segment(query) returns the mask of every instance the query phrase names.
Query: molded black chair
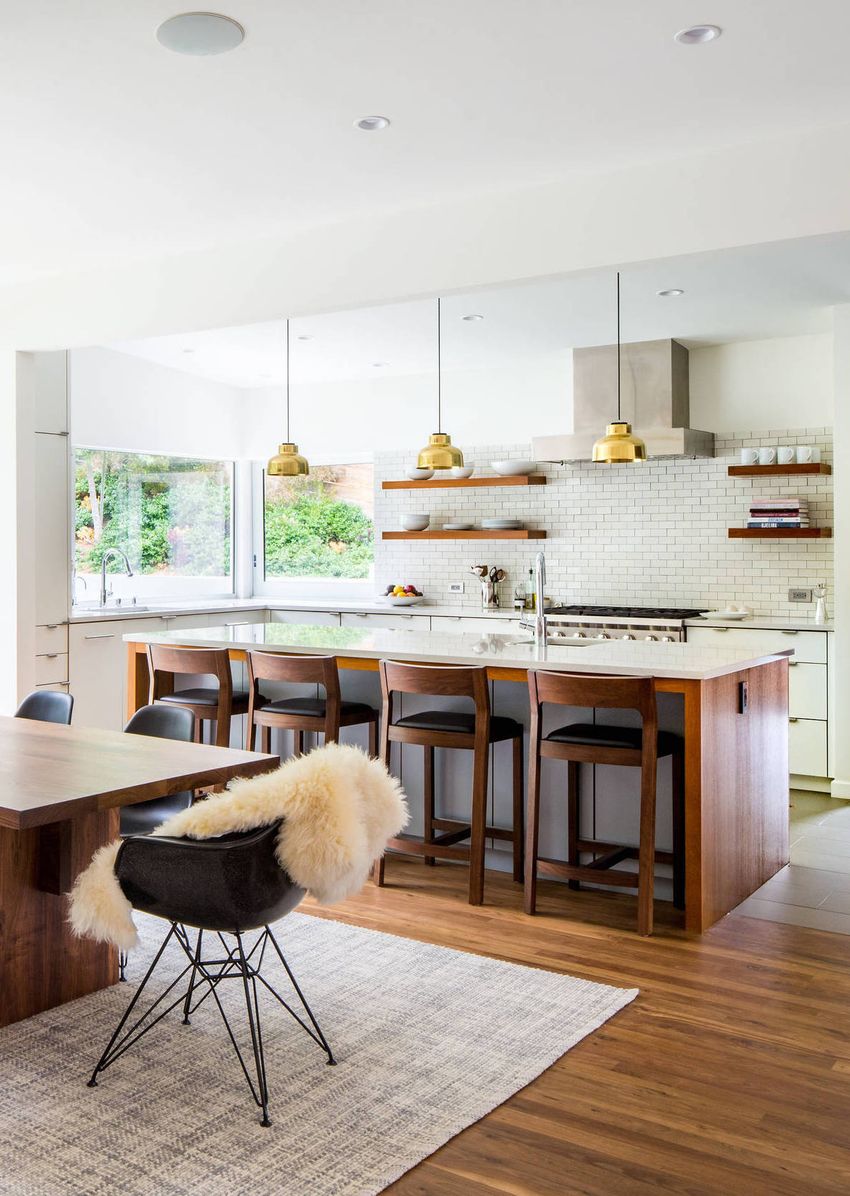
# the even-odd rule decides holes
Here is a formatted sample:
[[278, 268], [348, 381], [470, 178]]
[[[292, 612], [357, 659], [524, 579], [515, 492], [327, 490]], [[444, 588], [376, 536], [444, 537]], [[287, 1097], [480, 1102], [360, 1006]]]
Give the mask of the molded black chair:
[[[335, 1064], [334, 1056], [269, 926], [296, 907], [305, 895], [278, 864], [275, 851], [280, 822], [262, 828], [203, 840], [142, 835], [124, 839], [114, 865], [119, 884], [134, 908], [167, 920], [171, 927], [93, 1072], [88, 1086], [97, 1086], [97, 1077], [170, 1011], [182, 1005], [184, 1025], [190, 1024], [190, 1016], [211, 994], [224, 1021], [253, 1098], [262, 1111], [261, 1125], [270, 1126], [267, 1084], [257, 985], [262, 984], [326, 1053], [328, 1064]], [[219, 983], [236, 977], [242, 981], [254, 1064], [253, 1077], [241, 1052], [218, 993]], [[139, 1018], [130, 1019], [170, 940], [174, 939], [187, 957], [186, 966]], [[261, 973], [263, 959], [269, 943], [280, 960], [309, 1021], [290, 1006]], [[243, 942], [244, 933], [261, 928], [261, 934], [249, 949]], [[206, 954], [204, 932], [211, 932], [212, 954]], [[192, 943], [186, 926], [198, 928], [197, 939]], [[224, 935], [234, 936], [236, 945], [230, 946]], [[177, 989], [176, 999], [166, 1000]], [[180, 984], [188, 976], [186, 989]]]
[[62, 691], [33, 691], [23, 699], [15, 713], [15, 717], [70, 726], [74, 702], [73, 696]]
[[[142, 707], [133, 715], [124, 728], [124, 732], [159, 738], [189, 742], [193, 741], [195, 721], [193, 714], [187, 708], [155, 704]], [[192, 804], [193, 792], [188, 790], [122, 807], [120, 813], [120, 833], [123, 838], [135, 834], [148, 834], [172, 815], [187, 808]]]

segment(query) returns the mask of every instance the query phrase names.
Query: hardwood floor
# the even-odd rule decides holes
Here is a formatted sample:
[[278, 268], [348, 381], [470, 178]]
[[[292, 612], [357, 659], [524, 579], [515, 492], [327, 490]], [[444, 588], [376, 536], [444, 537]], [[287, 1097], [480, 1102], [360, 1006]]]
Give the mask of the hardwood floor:
[[368, 886], [357, 898], [326, 911], [310, 903], [306, 911], [396, 934], [641, 990], [639, 998], [518, 1094], [452, 1140], [387, 1190], [395, 1196], [613, 1196], [662, 1192], [759, 1196], [813, 1196], [850, 1191], [850, 952], [844, 936], [730, 915], [701, 937], [685, 935], [678, 914], [666, 903], [656, 903], [654, 937], [642, 940], [635, 932], [635, 899], [612, 893], [570, 892], [563, 884], [540, 882], [537, 918], [522, 914], [522, 889], [503, 874], [488, 873], [483, 907], [468, 906], [466, 869], [448, 864], [433, 868], [393, 858], [387, 861], [385, 889]]

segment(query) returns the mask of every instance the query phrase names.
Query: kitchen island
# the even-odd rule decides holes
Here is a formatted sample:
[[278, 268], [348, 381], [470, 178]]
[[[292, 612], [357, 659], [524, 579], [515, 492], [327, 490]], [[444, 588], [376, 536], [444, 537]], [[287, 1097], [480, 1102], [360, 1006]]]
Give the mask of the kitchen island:
[[[193, 647], [226, 647], [237, 668], [251, 649], [334, 655], [343, 671], [343, 694], [363, 700], [363, 692], [350, 694], [358, 676], [374, 679], [379, 659], [390, 658], [417, 663], [478, 665], [486, 667], [493, 685], [494, 711], [527, 721], [526, 677], [529, 669], [542, 668], [575, 673], [652, 676], [659, 699], [660, 722], [684, 736], [685, 763], [686, 928], [701, 933], [737, 905], [788, 862], [788, 653], [765, 654], [680, 643], [624, 641], [584, 641], [581, 645], [538, 647], [522, 634], [448, 634], [425, 631], [262, 623], [187, 629], [180, 632], [135, 633], [125, 636], [128, 646], [127, 716], [148, 700], [147, 644], [152, 642]], [[453, 776], [442, 786], [448, 801], [466, 782]], [[493, 805], [499, 813], [499, 766], [493, 768]], [[404, 761], [403, 784], [412, 791], [417, 777]], [[626, 774], [632, 770], [607, 768], [599, 786], [613, 784], [610, 773]], [[624, 791], [617, 809], [627, 809], [635, 804]], [[566, 783], [553, 786], [550, 797], [558, 799]], [[614, 712], [614, 721], [628, 721], [626, 712]], [[660, 773], [659, 804], [664, 802], [664, 783]], [[560, 820], [561, 840], [567, 835]]]

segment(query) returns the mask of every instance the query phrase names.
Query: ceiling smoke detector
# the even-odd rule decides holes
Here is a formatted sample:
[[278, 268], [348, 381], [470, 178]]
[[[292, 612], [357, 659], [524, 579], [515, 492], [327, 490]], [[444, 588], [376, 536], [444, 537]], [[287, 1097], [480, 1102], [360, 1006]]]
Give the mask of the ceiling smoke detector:
[[679, 31], [674, 36], [674, 40], [684, 45], [693, 45], [704, 44], [717, 39], [721, 35], [722, 29], [716, 25], [706, 24], [702, 24], [689, 27]]
[[207, 56], [221, 54], [237, 48], [244, 40], [245, 30], [238, 22], [224, 15], [206, 12], [190, 12], [177, 15], [166, 20], [156, 29], [156, 36], [161, 45], [172, 52], [193, 56]]
[[359, 118], [354, 121], [354, 127], [367, 132], [379, 131], [387, 128], [391, 123], [389, 119], [384, 116], [378, 115], [370, 115]]

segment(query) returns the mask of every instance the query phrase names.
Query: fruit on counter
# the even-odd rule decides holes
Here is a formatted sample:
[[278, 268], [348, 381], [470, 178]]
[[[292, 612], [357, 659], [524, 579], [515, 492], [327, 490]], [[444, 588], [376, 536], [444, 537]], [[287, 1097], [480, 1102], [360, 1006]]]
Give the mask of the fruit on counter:
[[390, 584], [385, 591], [385, 596], [392, 597], [423, 597], [423, 593], [414, 586], [410, 585]]

